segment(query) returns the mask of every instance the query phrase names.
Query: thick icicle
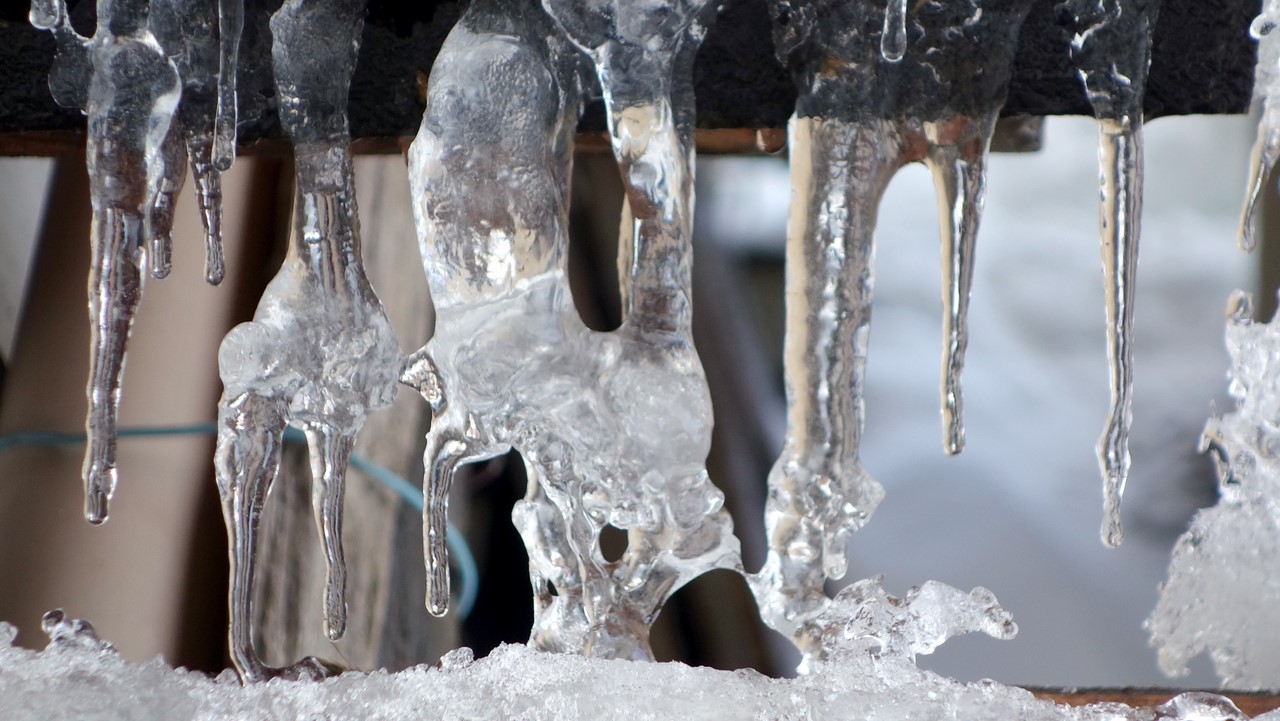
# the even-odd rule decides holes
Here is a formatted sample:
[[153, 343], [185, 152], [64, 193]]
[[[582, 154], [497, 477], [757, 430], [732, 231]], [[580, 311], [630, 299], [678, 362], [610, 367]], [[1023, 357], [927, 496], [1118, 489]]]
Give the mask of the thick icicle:
[[1105, 280], [1109, 369], [1111, 397], [1107, 423], [1096, 448], [1104, 484], [1104, 518], [1100, 537], [1107, 546], [1118, 547], [1123, 537], [1119, 507], [1129, 469], [1128, 435], [1132, 419], [1132, 358], [1133, 310], [1142, 198], [1142, 127], [1145, 84], [1150, 62], [1151, 37], [1159, 7], [1159, 0], [1118, 0], [1104, 5], [1093, 0], [1069, 0], [1063, 5], [1076, 24], [1071, 54], [1099, 124], [1100, 207], [1103, 263]]
[[840, 618], [824, 592], [825, 581], [845, 575], [845, 545], [882, 499], [883, 489], [862, 467], [858, 454], [863, 425], [863, 389], [872, 302], [875, 220], [880, 199], [894, 173], [907, 162], [922, 161], [932, 169], [938, 194], [943, 258], [944, 353], [942, 379], [944, 449], [954, 454], [963, 446], [960, 376], [967, 339], [965, 318], [973, 269], [974, 242], [983, 200], [987, 149], [1006, 91], [1017, 34], [1029, 2], [994, 4], [976, 1], [921, 8], [916, 17], [921, 50], [909, 62], [895, 61], [880, 52], [887, 40], [857, 31], [883, 21], [888, 33], [897, 23], [870, 3], [817, 2], [774, 4], [775, 35], [781, 55], [792, 67], [800, 95], [790, 129], [793, 199], [788, 234], [787, 279], [787, 323], [784, 361], [789, 423], [782, 453], [770, 474], [766, 518], [770, 550], [763, 569], [749, 579], [766, 623], [793, 639], [810, 661], [826, 657], [826, 629]]
[[59, 49], [49, 84], [57, 102], [80, 105], [88, 115], [87, 161], [93, 210], [89, 287], [90, 343], [90, 375], [88, 383], [87, 447], [83, 473], [86, 490], [86, 515], [91, 524], [105, 522], [116, 485], [116, 427], [127, 340], [140, 299], [148, 252], [166, 250], [163, 239], [153, 245], [150, 239], [152, 210], [164, 174], [163, 145], [179, 98], [178, 74], [148, 28], [147, 0], [99, 0], [97, 31], [89, 41], [74, 33], [62, 0], [38, 0], [32, 5], [31, 18], [36, 27], [53, 30]]
[[[540, 648], [612, 657], [652, 658], [647, 629], [670, 594], [707, 569], [741, 566], [722, 494], [709, 482], [704, 465], [709, 446], [710, 406], [705, 380], [688, 334], [691, 161], [684, 139], [692, 127], [675, 125], [692, 115], [691, 94], [673, 107], [667, 87], [694, 34], [688, 9], [664, 4], [639, 18], [623, 3], [604, 9], [565, 2], [551, 10], [584, 47], [595, 48], [590, 38], [614, 38], [591, 55], [624, 62], [609, 79], [611, 117], [635, 215], [633, 259], [626, 264], [631, 303], [624, 327], [610, 334], [587, 330], [574, 309], [566, 278], [568, 176], [580, 101], [579, 57], [539, 10], [499, 0], [476, 0], [450, 35], [432, 68], [427, 113], [409, 156], [421, 251], [437, 312], [437, 333], [403, 374], [437, 408], [426, 450], [428, 608], [442, 614], [449, 601], [444, 535], [449, 487], [459, 464], [516, 449], [524, 456], [530, 480], [526, 497], [512, 513], [528, 549], [537, 611], [530, 641]], [[606, 524], [628, 531], [628, 547], [618, 561], [605, 561], [598, 540]], [[619, 103], [619, 86], [637, 93]]]
[[315, 514], [326, 557], [325, 628], [335, 641], [346, 627], [345, 570], [341, 546], [341, 507], [346, 466], [354, 440], [368, 413], [388, 406], [393, 399], [402, 357], [383, 308], [361, 268], [359, 231], [345, 110], [363, 20], [364, 4], [337, 0], [289, 0], [272, 16], [273, 54], [279, 113], [294, 145], [297, 187], [294, 232], [286, 259], [260, 301], [253, 321], [236, 326], [220, 345], [219, 364], [224, 387], [217, 444], [217, 476], [231, 548], [230, 643], [235, 666], [245, 682], [275, 677], [315, 677], [329, 673], [325, 664], [311, 657], [284, 669], [266, 667], [257, 657], [252, 644], [249, 602], [259, 517], [279, 465], [281, 439], [287, 422], [305, 428], [311, 452]]
[[1254, 102], [1260, 112], [1259, 122], [1251, 159], [1245, 206], [1242, 212], [1239, 233], [1239, 244], [1242, 250], [1251, 251], [1256, 247], [1256, 226], [1260, 199], [1265, 185], [1280, 154], [1280, 34], [1274, 33], [1280, 20], [1280, 0], [1265, 0], [1262, 11], [1251, 24], [1250, 33], [1258, 42], [1257, 60], [1254, 83]]
[[1185, 675], [1187, 661], [1206, 651], [1224, 687], [1243, 690], [1265, 690], [1280, 687], [1280, 667], [1276, 663], [1276, 629], [1280, 628], [1280, 587], [1277, 583], [1275, 559], [1280, 559], [1280, 439], [1280, 321], [1256, 322], [1250, 297], [1239, 291], [1231, 299], [1225, 335], [1231, 362], [1228, 391], [1235, 401], [1234, 411], [1207, 421], [1200, 448], [1210, 452], [1218, 472], [1219, 501], [1215, 506], [1198, 511], [1186, 532], [1176, 542], [1157, 605], [1146, 622], [1162, 670], [1169, 675]]

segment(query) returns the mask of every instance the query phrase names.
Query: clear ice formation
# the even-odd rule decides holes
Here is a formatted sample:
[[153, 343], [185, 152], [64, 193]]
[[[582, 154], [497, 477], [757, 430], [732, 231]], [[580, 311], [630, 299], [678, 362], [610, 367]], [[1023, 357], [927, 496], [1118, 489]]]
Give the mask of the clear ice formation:
[[[229, 124], [230, 149], [234, 155], [234, 73], [219, 75], [218, 19], [208, 0], [98, 0], [98, 28], [92, 39], [78, 35], [71, 24], [64, 0], [32, 0], [29, 19], [35, 27], [53, 32], [58, 50], [49, 80], [51, 94], [60, 105], [82, 109], [88, 116], [87, 162], [94, 210], [89, 301], [91, 328], [91, 366], [88, 387], [87, 449], [84, 470], [87, 518], [94, 524], [105, 521], [117, 481], [115, 453], [117, 415], [127, 340], [140, 299], [147, 264], [156, 279], [167, 276], [171, 266], [171, 235], [174, 205], [185, 174], [186, 156], [190, 155], [206, 232], [207, 278], [212, 284], [222, 280], [220, 181], [210, 158], [216, 123]], [[222, 32], [223, 55], [233, 57], [240, 27]], [[231, 98], [230, 117], [216, 116], [217, 106], [209, 103], [222, 91]], [[239, 17], [243, 0], [220, 0], [228, 17]]]
[[[581, 57], [539, 8], [505, 0], [475, 0], [447, 39], [432, 68], [426, 114], [408, 159], [421, 252], [437, 315], [435, 336], [408, 364], [403, 380], [419, 389], [436, 410], [425, 450], [427, 606], [435, 614], [445, 613], [450, 598], [445, 539], [449, 488], [459, 464], [519, 450], [530, 478], [526, 497], [512, 512], [526, 546], [535, 596], [531, 645], [541, 649], [620, 658], [651, 659], [648, 632], [664, 601], [687, 582], [711, 568], [740, 568], [739, 546], [720, 493], [704, 470], [711, 434], [710, 394], [690, 335], [691, 125], [692, 106], [672, 108], [672, 59], [683, 44], [696, 46], [695, 4], [549, 2], [551, 15], [596, 62], [606, 96], [611, 130], [634, 219], [633, 249], [626, 259], [629, 307], [621, 328], [607, 334], [589, 330], [575, 311], [566, 276], [569, 174], [584, 77]], [[598, 538], [607, 524], [626, 531], [628, 546], [617, 561], [603, 558]]]
[[87, 446], [83, 472], [86, 491], [86, 517], [93, 524], [104, 523], [117, 482], [116, 428], [127, 341], [142, 293], [144, 270], [158, 249], [162, 260], [171, 216], [164, 208], [164, 145], [179, 98], [180, 86], [176, 68], [150, 31], [148, 0], [98, 0], [97, 28], [93, 38], [85, 39], [73, 30], [63, 0], [34, 0], [29, 17], [35, 27], [53, 32], [59, 50], [50, 77], [50, 89], [57, 103], [83, 109], [87, 116], [86, 160], [93, 206], [89, 287], [90, 343], [90, 375], [86, 391], [89, 410], [86, 422]]
[[253, 320], [230, 330], [219, 350], [219, 366], [223, 384], [215, 464], [231, 549], [230, 642], [233, 661], [243, 680], [255, 681], [273, 677], [319, 677], [331, 671], [312, 657], [284, 669], [268, 668], [256, 656], [251, 639], [250, 603], [259, 517], [280, 462], [282, 435], [287, 422], [305, 430], [311, 457], [314, 513], [326, 556], [325, 629], [332, 641], [342, 637], [346, 622], [345, 571], [341, 540], [342, 504], [347, 463], [358, 432], [367, 414], [391, 405], [403, 359], [387, 317], [361, 266], [359, 233], [346, 114], [348, 92], [364, 17], [364, 3], [347, 0], [287, 0], [270, 20], [274, 40], [272, 53], [280, 118], [293, 143], [296, 166], [294, 230], [286, 259], [260, 301]]
[[1258, 42], [1254, 84], [1254, 101], [1260, 113], [1255, 144], [1252, 153], [1246, 199], [1240, 222], [1239, 243], [1242, 250], [1251, 251], [1256, 245], [1255, 227], [1263, 189], [1280, 154], [1280, 36], [1274, 33], [1280, 18], [1280, 0], [1264, 0], [1262, 11], [1251, 24], [1250, 33]]
[[1119, 546], [1123, 537], [1119, 507], [1130, 465], [1128, 435], [1132, 420], [1132, 384], [1133, 308], [1142, 203], [1142, 131], [1145, 84], [1150, 62], [1151, 39], [1159, 8], [1159, 0], [1069, 0], [1061, 5], [1075, 24], [1070, 52], [1099, 125], [1100, 212], [1102, 257], [1105, 279], [1108, 354], [1111, 398], [1107, 421], [1096, 450], [1104, 483], [1104, 518], [1101, 530], [1102, 541], [1109, 547]]
[[229, 167], [235, 151], [235, 64], [242, 22], [243, 0], [151, 0], [151, 27], [158, 41], [176, 65], [183, 85], [178, 110], [161, 154], [163, 170], [153, 217], [160, 220], [152, 237], [152, 274], [159, 278], [168, 275], [170, 268], [172, 215], [175, 198], [184, 181], [188, 160], [192, 171], [205, 237], [206, 258], [205, 277], [209, 284], [219, 285], [225, 274], [221, 237], [221, 172]]
[[[1036, 698], [1030, 691], [989, 681], [960, 683], [917, 668], [909, 660], [913, 647], [923, 652], [940, 633], [961, 630], [957, 625], [930, 629], [931, 594], [926, 587], [902, 602], [873, 591], [867, 616], [850, 625], [851, 642], [863, 651], [816, 665], [810, 673], [793, 679], [772, 679], [750, 671], [729, 672], [674, 663], [635, 663], [538, 652], [526, 646], [504, 644], [480, 660], [464, 648], [447, 654], [438, 665], [421, 665], [396, 673], [348, 673], [324, 683], [276, 683], [241, 686], [229, 672], [215, 677], [168, 667], [157, 659], [139, 664], [128, 662], [98, 638], [88, 623], [60, 616], [46, 628], [53, 640], [39, 653], [13, 645], [16, 628], [0, 622], [0, 717], [10, 721], [76, 721], [125, 717], [142, 721], [242, 721], [246, 719], [379, 719], [383, 721], [419, 721], [427, 708], [446, 718], [520, 719], [524, 721], [608, 721], [621, 718], [675, 718], [705, 721], [772, 719], [830, 719], [834, 721], [873, 719], [1014, 719], [1024, 721], [1245, 721], [1248, 717], [1224, 697], [1200, 692], [1180, 694], [1161, 706], [1134, 708], [1112, 702], [1072, 708]], [[879, 637], [900, 645], [891, 653], [876, 652]], [[1278, 721], [1278, 710], [1254, 718]], [[998, 611], [989, 625], [1001, 626]]]
[[1280, 322], [1258, 323], [1252, 320], [1253, 312], [1248, 295], [1238, 292], [1232, 299], [1225, 339], [1231, 359], [1229, 392], [1236, 402], [1235, 411], [1208, 421], [1201, 442], [1202, 450], [1210, 450], [1218, 471], [1220, 500], [1214, 507], [1199, 511], [1175, 546], [1160, 599], [1146, 624], [1162, 670], [1169, 675], [1185, 675], [1188, 660], [1207, 650], [1224, 687], [1259, 690], [1280, 688], [1280, 651], [1276, 629], [1280, 629], [1280, 575], [1276, 566], [1280, 555]]
[[893, 174], [907, 162], [923, 161], [933, 173], [938, 196], [942, 244], [944, 332], [942, 411], [945, 451], [956, 454], [964, 445], [960, 376], [967, 340], [966, 314], [973, 268], [974, 244], [983, 201], [988, 145], [1005, 97], [1016, 39], [1029, 2], [961, 2], [921, 5], [912, 18], [920, 30], [905, 61], [884, 58], [876, 29], [889, 27], [878, 4], [817, 1], [774, 3], [775, 43], [798, 83], [799, 97], [789, 131], [793, 193], [787, 251], [787, 318], [784, 363], [788, 413], [784, 450], [770, 473], [766, 516], [769, 550], [764, 568], [750, 580], [765, 621], [810, 654], [821, 652], [808, 641], [816, 632], [805, 627], [823, 615], [830, 603], [823, 589], [826, 579], [844, 576], [848, 537], [864, 524], [883, 496], [883, 488], [861, 467], [859, 447], [863, 426], [863, 393], [873, 289], [874, 232], [879, 201]]

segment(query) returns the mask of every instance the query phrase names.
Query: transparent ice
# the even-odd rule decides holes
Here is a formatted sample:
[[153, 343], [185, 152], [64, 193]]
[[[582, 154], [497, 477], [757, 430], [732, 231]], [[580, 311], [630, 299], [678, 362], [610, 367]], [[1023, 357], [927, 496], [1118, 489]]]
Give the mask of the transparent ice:
[[818, 0], [772, 4], [778, 52], [791, 67], [800, 95], [789, 132], [793, 194], [787, 244], [787, 318], [784, 363], [788, 412], [784, 450], [770, 473], [766, 518], [769, 548], [766, 564], [750, 581], [767, 624], [795, 640], [806, 654], [821, 654], [808, 639], [830, 603], [823, 589], [826, 579], [844, 576], [848, 537], [864, 524], [883, 496], [883, 488], [861, 465], [859, 449], [863, 427], [863, 399], [873, 291], [874, 236], [878, 203], [895, 172], [908, 162], [923, 161], [933, 173], [938, 196], [942, 244], [944, 335], [942, 379], [943, 447], [949, 453], [959, 452], [964, 442], [960, 377], [967, 340], [966, 317], [976, 234], [983, 201], [988, 144], [1005, 97], [1017, 34], [1030, 3], [963, 2], [919, 7], [914, 20], [924, 32], [912, 41], [917, 51], [894, 63], [885, 58], [875, 36], [861, 30], [880, 27], [883, 10], [875, 4]]
[[330, 671], [313, 657], [284, 669], [267, 668], [256, 656], [251, 639], [249, 599], [254, 573], [258, 520], [280, 462], [282, 435], [287, 422], [306, 431], [311, 460], [314, 512], [326, 556], [325, 628], [330, 640], [341, 638], [346, 624], [345, 569], [341, 543], [344, 478], [352, 446], [367, 414], [391, 405], [403, 359], [386, 315], [361, 266], [359, 230], [345, 108], [364, 16], [364, 4], [347, 0], [288, 0], [271, 18], [273, 64], [280, 118], [292, 141], [297, 166], [293, 233], [285, 262], [262, 296], [252, 321], [230, 330], [219, 350], [219, 366], [223, 384], [215, 463], [231, 550], [230, 645], [235, 666], [245, 681], [277, 677], [318, 677]]
[[86, 518], [96, 524], [106, 521], [109, 502], [117, 485], [116, 428], [127, 341], [141, 296], [148, 255], [163, 244], [171, 221], [166, 212], [154, 210], [165, 180], [164, 144], [180, 95], [178, 72], [149, 29], [148, 0], [98, 0], [95, 36], [83, 39], [72, 27], [63, 0], [34, 0], [29, 16], [34, 26], [54, 33], [59, 50], [50, 77], [50, 88], [57, 103], [83, 109], [87, 116], [86, 161], [93, 209], [89, 287], [90, 341], [90, 375], [86, 391], [89, 410], [86, 422], [87, 446], [83, 472], [86, 491]]
[[1070, 51], [1099, 125], [1100, 212], [1102, 257], [1105, 279], [1108, 354], [1111, 398], [1107, 421], [1096, 450], [1104, 483], [1104, 518], [1100, 534], [1106, 546], [1117, 547], [1123, 538], [1119, 507], [1130, 465], [1128, 435], [1132, 420], [1133, 307], [1142, 205], [1143, 161], [1142, 124], [1146, 77], [1150, 63], [1151, 40], [1160, 0], [1069, 0], [1062, 5], [1074, 22], [1075, 32]]
[[[12, 645], [16, 629], [0, 622], [0, 717], [10, 721], [92, 721], [127, 718], [136, 721], [210, 721], [346, 719], [417, 721], [430, 708], [432, 717], [453, 719], [590, 720], [676, 718], [715, 721], [769, 719], [1017, 719], [1021, 721], [1244, 721], [1247, 717], [1225, 698], [1205, 693], [1185, 693], [1158, 707], [1137, 708], [1111, 703], [1071, 708], [1035, 698], [1029, 691], [992, 682], [960, 683], [914, 667], [910, 656], [927, 651], [942, 634], [961, 629], [932, 627], [933, 600], [927, 586], [902, 601], [873, 588], [868, 597], [875, 605], [849, 627], [849, 654], [814, 666], [809, 674], [793, 679], [771, 679], [749, 670], [729, 672], [670, 663], [641, 663], [538, 652], [525, 646], [502, 645], [483, 659], [475, 659], [467, 648], [449, 653], [436, 666], [422, 665], [396, 673], [346, 673], [319, 683], [270, 683], [241, 686], [229, 672], [215, 678], [166, 666], [158, 659], [137, 665], [123, 660], [83, 622], [59, 616], [49, 631], [54, 640], [40, 653]], [[881, 637], [896, 645], [891, 652], [878, 651]], [[1254, 718], [1276, 721], [1276, 712]], [[1000, 626], [998, 610], [990, 621]]]
[[[205, 277], [210, 284], [219, 284], [225, 275], [222, 247], [221, 171], [227, 169], [234, 156], [235, 128], [235, 56], [238, 46], [243, 0], [153, 0], [151, 4], [151, 25], [155, 36], [177, 67], [183, 85], [179, 107], [161, 154], [164, 167], [155, 205], [152, 242], [152, 274], [159, 279], [170, 272], [172, 211], [190, 161], [205, 237], [206, 256]], [[224, 136], [231, 155], [215, 158], [215, 144]]]
[[1175, 547], [1159, 602], [1146, 624], [1162, 670], [1171, 675], [1185, 674], [1188, 660], [1207, 650], [1224, 687], [1259, 690], [1280, 688], [1280, 573], [1276, 562], [1280, 557], [1280, 322], [1255, 323], [1249, 296], [1239, 292], [1232, 298], [1225, 338], [1231, 358], [1229, 393], [1236, 400], [1236, 408], [1222, 417], [1210, 419], [1204, 431], [1202, 449], [1211, 451], [1218, 470], [1220, 498], [1216, 506], [1199, 511]]
[[1245, 205], [1240, 222], [1239, 243], [1242, 250], [1251, 251], [1257, 244], [1255, 230], [1262, 192], [1280, 153], [1280, 62], [1280, 36], [1274, 33], [1280, 18], [1280, 0], [1264, 0], [1262, 11], [1251, 24], [1250, 33], [1258, 42], [1254, 84], [1254, 101], [1260, 113], [1256, 139], [1253, 150]]
[[[627, 264], [630, 305], [622, 327], [608, 334], [589, 330], [576, 313], [565, 276], [568, 184], [573, 138], [581, 106], [579, 56], [538, 9], [499, 0], [477, 0], [449, 36], [432, 70], [426, 116], [410, 151], [410, 177], [420, 245], [437, 315], [436, 334], [408, 366], [404, 380], [419, 388], [436, 409], [426, 451], [428, 609], [444, 614], [450, 597], [445, 538], [448, 492], [459, 464], [518, 450], [525, 459], [530, 486], [512, 516], [529, 553], [536, 607], [530, 643], [538, 648], [620, 658], [652, 659], [647, 632], [665, 600], [688, 581], [712, 567], [740, 568], [737, 542], [720, 491], [711, 484], [704, 465], [710, 442], [711, 408], [705, 379], [690, 336], [691, 155], [677, 134], [668, 90], [673, 52], [690, 29], [691, 15], [662, 3], [559, 3], [550, 9], [583, 48], [593, 48], [609, 106], [610, 124], [635, 222], [634, 250]], [[604, 559], [598, 539], [606, 524], [627, 531], [628, 547], [615, 562]], [[652, 27], [649, 14], [671, 24]]]

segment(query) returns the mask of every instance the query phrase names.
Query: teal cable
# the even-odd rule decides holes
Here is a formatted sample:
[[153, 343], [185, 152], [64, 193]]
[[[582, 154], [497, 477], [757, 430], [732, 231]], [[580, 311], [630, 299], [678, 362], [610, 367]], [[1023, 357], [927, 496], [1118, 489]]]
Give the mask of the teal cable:
[[[474, 557], [462, 533], [449, 522], [447, 530], [447, 540], [451, 558], [459, 577], [458, 613], [462, 619], [467, 618], [474, 607], [478, 591], [480, 573]], [[388, 469], [362, 456], [352, 453], [349, 462], [350, 466], [368, 475], [389, 488], [419, 512], [423, 512], [424, 500], [420, 489]], [[53, 447], [85, 444], [86, 434], [49, 431], [19, 431], [0, 435], [0, 453], [19, 447]], [[118, 429], [117, 438], [166, 437], [193, 435], [210, 435], [216, 433], [218, 427], [214, 422], [177, 426], [147, 426]], [[285, 427], [284, 440], [288, 442], [306, 442], [305, 432], [291, 427]]]

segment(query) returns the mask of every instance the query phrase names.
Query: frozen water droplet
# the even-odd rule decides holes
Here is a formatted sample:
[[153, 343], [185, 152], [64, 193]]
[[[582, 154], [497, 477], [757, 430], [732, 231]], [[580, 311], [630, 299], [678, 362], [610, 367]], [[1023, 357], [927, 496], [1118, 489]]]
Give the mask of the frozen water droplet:
[[[791, 67], [800, 94], [789, 128], [793, 198], [788, 234], [787, 279], [788, 305], [784, 363], [789, 421], [784, 449], [770, 475], [766, 517], [770, 550], [764, 567], [750, 581], [766, 623], [808, 648], [825, 641], [806, 637], [806, 623], [832, 612], [823, 585], [846, 572], [845, 545], [882, 499], [883, 490], [859, 462], [867, 347], [872, 308], [874, 237], [879, 202], [893, 174], [907, 162], [923, 161], [933, 172], [941, 226], [944, 346], [941, 384], [944, 450], [953, 454], [963, 447], [961, 372], [968, 340], [966, 317], [972, 280], [975, 240], [983, 203], [988, 148], [1007, 90], [1017, 35], [1031, 3], [1022, 1], [996, 10], [973, 2], [919, 5], [913, 19], [931, 50], [917, 58], [889, 57], [866, 34], [850, 30], [879, 19], [877, 6], [812, 2], [774, 4], [776, 45]], [[906, 7], [890, 2], [882, 41], [892, 46], [897, 11]]]
[[78, 649], [97, 652], [115, 652], [114, 646], [101, 640], [92, 625], [87, 621], [69, 618], [62, 609], [55, 609], [44, 614], [41, 625], [44, 632], [50, 639], [49, 647], [61, 649]]

